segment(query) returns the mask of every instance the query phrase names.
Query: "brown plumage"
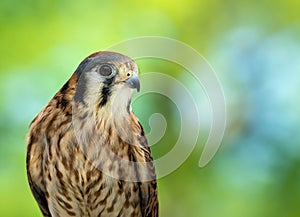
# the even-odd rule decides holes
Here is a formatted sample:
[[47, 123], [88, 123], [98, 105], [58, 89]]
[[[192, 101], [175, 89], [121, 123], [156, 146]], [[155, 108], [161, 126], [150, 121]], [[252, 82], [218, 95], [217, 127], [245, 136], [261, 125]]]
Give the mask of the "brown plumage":
[[44, 216], [51, 217], [87, 216], [91, 217], [98, 216], [154, 217], [158, 216], [158, 203], [155, 171], [152, 161], [152, 157], [141, 125], [131, 110], [131, 97], [134, 89], [139, 90], [138, 69], [136, 63], [128, 57], [114, 52], [98, 52], [87, 57], [80, 65], [68, 81], [50, 101], [42, 111], [35, 117], [30, 126], [27, 150], [27, 174], [31, 190]]

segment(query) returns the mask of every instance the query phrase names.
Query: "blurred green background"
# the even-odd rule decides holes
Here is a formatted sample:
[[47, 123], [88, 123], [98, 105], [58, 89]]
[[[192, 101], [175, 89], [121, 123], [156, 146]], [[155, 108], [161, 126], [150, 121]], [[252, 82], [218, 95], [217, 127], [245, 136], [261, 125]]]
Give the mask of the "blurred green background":
[[[199, 138], [197, 147], [185, 163], [171, 174], [159, 180], [159, 191], [161, 216], [230, 217], [300, 217], [300, 139], [299, 135], [300, 123], [300, 106], [298, 94], [300, 90], [300, 0], [256, 1], [232, 0], [188, 0], [174, 1], [158, 0], [150, 2], [133, 0], [125, 1], [86, 1], [56, 0], [48, 1], [26, 0], [0, 0], [0, 53], [1, 57], [0, 68], [0, 217], [21, 216], [42, 216], [31, 194], [27, 183], [25, 167], [26, 135], [29, 123], [71, 75], [81, 60], [94, 51], [102, 50], [116, 43], [134, 37], [152, 35], [169, 37], [185, 42], [197, 50], [211, 63], [217, 74], [224, 89], [227, 105], [227, 126], [222, 146], [212, 161], [204, 169], [197, 166], [206, 136]], [[164, 138], [152, 148], [155, 158], [167, 152], [176, 137], [176, 120], [167, 115], [174, 110], [172, 103], [162, 97], [156, 95], [145, 97], [144, 103], [134, 103], [134, 109], [149, 133], [148, 117], [153, 113], [158, 112], [165, 113], [168, 124], [168, 129]], [[154, 64], [163, 64], [158, 62], [141, 63], [141, 68], [147, 69]], [[176, 70], [174, 66], [165, 65], [164, 71]]]

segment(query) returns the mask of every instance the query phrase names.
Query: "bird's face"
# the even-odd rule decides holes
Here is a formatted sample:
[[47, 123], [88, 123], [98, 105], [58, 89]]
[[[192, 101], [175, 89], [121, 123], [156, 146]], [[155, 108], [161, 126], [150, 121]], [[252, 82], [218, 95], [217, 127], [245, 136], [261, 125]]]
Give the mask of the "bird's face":
[[93, 54], [85, 59], [79, 66], [75, 73], [78, 77], [78, 81], [75, 96], [75, 101], [80, 102], [86, 105], [100, 108], [109, 106], [112, 107], [130, 107], [130, 104], [133, 90], [137, 89], [138, 92], [140, 88], [140, 84], [138, 76], [138, 68], [136, 63], [128, 57], [117, 53], [104, 51], [106, 52], [100, 52]]

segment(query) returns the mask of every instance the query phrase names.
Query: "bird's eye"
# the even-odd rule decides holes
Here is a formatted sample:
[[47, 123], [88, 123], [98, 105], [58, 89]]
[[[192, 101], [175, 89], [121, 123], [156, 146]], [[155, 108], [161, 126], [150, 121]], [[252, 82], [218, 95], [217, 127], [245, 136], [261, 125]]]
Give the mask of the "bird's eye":
[[99, 69], [99, 71], [100, 75], [105, 76], [109, 76], [113, 73], [113, 69], [112, 66], [108, 65], [104, 64], [106, 65], [101, 65]]

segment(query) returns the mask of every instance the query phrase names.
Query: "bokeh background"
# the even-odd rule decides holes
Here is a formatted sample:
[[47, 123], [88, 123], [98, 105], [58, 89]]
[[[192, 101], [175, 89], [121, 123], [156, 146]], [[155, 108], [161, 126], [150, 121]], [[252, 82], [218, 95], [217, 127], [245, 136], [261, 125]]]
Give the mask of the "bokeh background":
[[[48, 1], [26, 0], [0, 0], [0, 96], [0, 217], [24, 216], [42, 216], [31, 194], [27, 183], [25, 167], [26, 137], [29, 123], [70, 76], [82, 59], [94, 51], [102, 50], [116, 43], [134, 37], [153, 35], [170, 37], [187, 43], [203, 55], [214, 68], [224, 90], [227, 104], [227, 126], [222, 146], [212, 161], [205, 168], [199, 168], [198, 163], [206, 136], [209, 124], [204, 124], [196, 148], [184, 164], [171, 174], [159, 180], [160, 211], [162, 216], [221, 217], [300, 217], [300, 139], [299, 135], [300, 123], [300, 106], [298, 94], [300, 90], [300, 1], [296, 0], [257, 1], [231, 0], [224, 1], [218, 0], [158, 0], [150, 2], [133, 0], [123, 1], [108, 0], [104, 1], [91, 0], [87, 1], [56, 0]], [[178, 135], [178, 112], [169, 99], [155, 94], [143, 97], [143, 102], [136, 100], [134, 109], [148, 132], [150, 131], [148, 120], [152, 113], [158, 112], [164, 114], [169, 126], [164, 137], [152, 147], [155, 159], [169, 151]], [[157, 61], [138, 61], [145, 73], [155, 67], [167, 72], [173, 72], [174, 76], [181, 80], [179, 67]], [[204, 93], [199, 93], [199, 100], [207, 101]]]

